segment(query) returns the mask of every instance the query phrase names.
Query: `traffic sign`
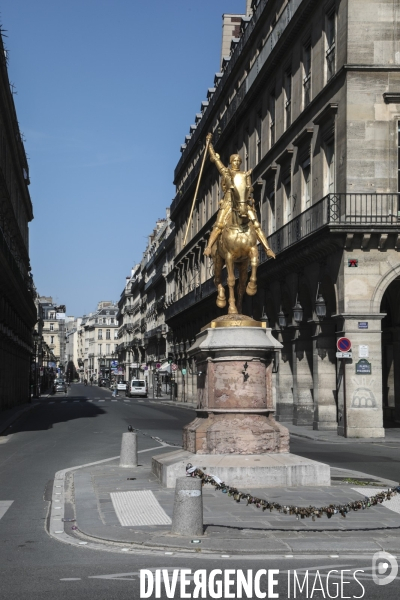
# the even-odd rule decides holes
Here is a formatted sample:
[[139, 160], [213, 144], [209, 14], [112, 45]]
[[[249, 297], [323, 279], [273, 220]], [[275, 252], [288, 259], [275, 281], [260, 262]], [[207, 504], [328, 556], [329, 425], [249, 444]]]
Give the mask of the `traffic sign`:
[[172, 362], [171, 367], [172, 371], [177, 371], [178, 367], [177, 364], [173, 363]]
[[184, 367], [181, 371], [183, 376], [186, 375], [187, 372], [185, 368]]
[[339, 352], [349, 352], [351, 349], [351, 342], [348, 338], [344, 337], [342, 337], [337, 340], [337, 348]]
[[336, 357], [339, 358], [352, 358], [352, 353], [351, 351], [349, 352], [336, 352]]

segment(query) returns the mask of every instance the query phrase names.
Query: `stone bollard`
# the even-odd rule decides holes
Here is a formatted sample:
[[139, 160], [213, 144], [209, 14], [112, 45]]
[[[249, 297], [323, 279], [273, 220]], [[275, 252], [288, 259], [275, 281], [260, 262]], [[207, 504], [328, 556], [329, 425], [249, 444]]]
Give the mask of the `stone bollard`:
[[203, 515], [202, 492], [202, 483], [200, 479], [189, 477], [181, 477], [176, 479], [175, 496], [171, 532], [179, 535], [198, 536], [203, 535]]
[[120, 454], [120, 460], [119, 467], [135, 467], [138, 465], [137, 448], [137, 433], [133, 432], [122, 433], [121, 451]]

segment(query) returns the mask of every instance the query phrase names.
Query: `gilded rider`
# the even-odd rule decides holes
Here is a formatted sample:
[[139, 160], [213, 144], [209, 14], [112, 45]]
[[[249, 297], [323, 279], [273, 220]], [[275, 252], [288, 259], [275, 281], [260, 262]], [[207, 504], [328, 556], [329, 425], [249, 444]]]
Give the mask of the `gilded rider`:
[[206, 138], [209, 143], [208, 148], [210, 159], [216, 166], [221, 176], [221, 185], [223, 193], [223, 197], [220, 202], [220, 206], [215, 225], [210, 235], [207, 246], [204, 251], [204, 255], [210, 256], [212, 247], [217, 240], [227, 222], [232, 210], [232, 195], [235, 191], [234, 179], [238, 174], [245, 178], [247, 203], [247, 217], [253, 224], [257, 238], [263, 246], [268, 257], [275, 258], [275, 254], [270, 248], [258, 221], [254, 206], [254, 201], [251, 195], [253, 189], [251, 183], [251, 177], [252, 169], [244, 172], [239, 169], [242, 161], [238, 154], [234, 154], [230, 156], [230, 163], [229, 167], [225, 167], [220, 159], [220, 156], [215, 151], [211, 142], [212, 136], [210, 132]]

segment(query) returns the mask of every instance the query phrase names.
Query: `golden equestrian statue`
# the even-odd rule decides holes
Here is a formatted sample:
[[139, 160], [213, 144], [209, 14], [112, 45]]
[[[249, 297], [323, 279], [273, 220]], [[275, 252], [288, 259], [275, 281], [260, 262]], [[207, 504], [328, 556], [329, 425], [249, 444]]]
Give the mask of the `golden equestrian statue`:
[[[221, 176], [223, 196], [215, 224], [204, 252], [205, 256], [212, 256], [214, 264], [214, 281], [218, 291], [216, 305], [221, 308], [226, 306], [225, 290], [221, 282], [221, 273], [225, 263], [227, 270], [227, 281], [229, 289], [229, 303], [228, 314], [241, 314], [244, 292], [251, 296], [255, 295], [257, 291], [256, 271], [259, 263], [257, 245], [258, 241], [262, 244], [268, 257], [275, 258], [275, 254], [270, 248], [258, 221], [252, 196], [251, 170], [245, 172], [240, 170], [241, 160], [239, 154], [232, 154], [229, 167], [225, 167], [215, 151], [211, 142], [213, 134], [209, 133], [206, 138], [208, 151], [211, 160], [216, 166]], [[238, 294], [236, 303], [234, 292], [235, 278], [234, 271], [235, 265], [238, 269], [239, 273]], [[248, 265], [251, 264], [250, 279], [247, 284]]]

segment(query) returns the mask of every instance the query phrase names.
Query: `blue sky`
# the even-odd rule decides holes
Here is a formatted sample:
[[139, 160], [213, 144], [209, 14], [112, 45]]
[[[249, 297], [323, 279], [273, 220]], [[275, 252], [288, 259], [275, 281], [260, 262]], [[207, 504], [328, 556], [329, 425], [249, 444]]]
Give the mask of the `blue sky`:
[[9, 77], [16, 90], [14, 98], [30, 167], [30, 191], [35, 217], [30, 226], [30, 256], [35, 283], [40, 295], [52, 295], [57, 302], [67, 304], [67, 314], [78, 316], [93, 310], [101, 299], [118, 300], [131, 267], [141, 260], [144, 248], [157, 218], [162, 218], [174, 195], [173, 171], [180, 157], [180, 147], [219, 68], [222, 13], [245, 13], [246, 0], [4, 0], [0, 7], [0, 21], [6, 33], [5, 44], [9, 54]]

